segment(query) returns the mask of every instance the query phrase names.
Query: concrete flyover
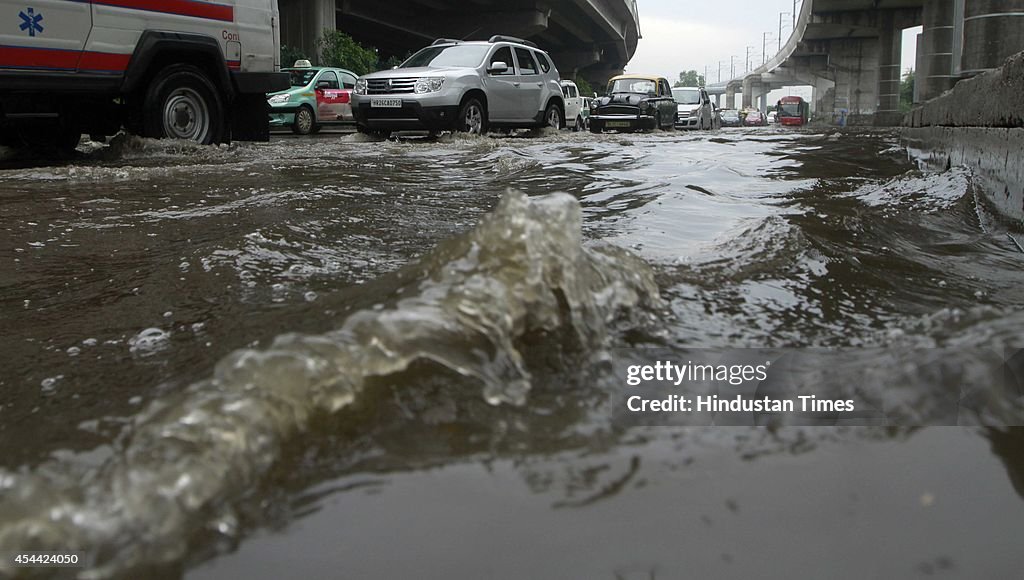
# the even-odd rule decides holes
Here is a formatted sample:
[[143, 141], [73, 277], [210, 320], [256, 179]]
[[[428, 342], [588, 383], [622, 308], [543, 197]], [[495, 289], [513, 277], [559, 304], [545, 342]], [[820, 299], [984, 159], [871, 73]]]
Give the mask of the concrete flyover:
[[374, 0], [279, 0], [283, 45], [295, 47], [310, 55], [316, 54], [316, 40], [325, 29], [344, 31], [360, 43], [378, 48], [383, 59], [392, 56], [401, 58], [439, 38], [485, 39], [495, 34], [518, 36], [535, 42], [552, 56], [563, 77], [574, 77], [578, 74], [592, 82], [602, 84], [612, 75], [620, 73], [635, 52], [640, 35], [636, 0], [565, 0], [558, 2], [531, 0], [391, 0], [385, 3]]
[[744, 106], [757, 106], [763, 110], [768, 105], [764, 96], [771, 90], [796, 84], [814, 86], [812, 106], [815, 116], [844, 124], [897, 125], [902, 119], [899, 103], [901, 72], [902, 30], [921, 24], [923, 30], [918, 39], [915, 103], [939, 96], [959, 80], [999, 67], [1006, 58], [1024, 49], [1024, 0], [804, 0], [793, 33], [780, 52], [755, 70], [725, 82], [707, 86], [711, 94], [725, 94], [727, 106], [734, 106], [734, 94], [742, 89]]

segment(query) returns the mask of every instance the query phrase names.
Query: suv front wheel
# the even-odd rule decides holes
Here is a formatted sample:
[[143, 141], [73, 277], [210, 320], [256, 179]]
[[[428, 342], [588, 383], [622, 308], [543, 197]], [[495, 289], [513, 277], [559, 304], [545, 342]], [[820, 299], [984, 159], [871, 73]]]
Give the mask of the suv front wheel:
[[560, 107], [554, 102], [548, 104], [544, 114], [544, 122], [542, 126], [550, 127], [557, 130], [562, 128], [564, 124], [562, 113]]
[[480, 101], [476, 98], [469, 98], [461, 105], [456, 122], [456, 131], [479, 135], [484, 134], [487, 129], [487, 115], [486, 110]]

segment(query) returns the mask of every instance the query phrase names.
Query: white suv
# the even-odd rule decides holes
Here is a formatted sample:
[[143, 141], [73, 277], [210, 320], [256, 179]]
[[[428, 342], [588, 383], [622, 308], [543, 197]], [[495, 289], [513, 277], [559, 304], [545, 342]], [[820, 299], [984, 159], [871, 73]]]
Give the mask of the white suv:
[[549, 126], [560, 128], [564, 126], [565, 108], [558, 72], [548, 55], [531, 42], [507, 36], [495, 36], [486, 41], [464, 41], [440, 39], [416, 53], [395, 69], [373, 73], [359, 78], [354, 89], [353, 110], [359, 132], [386, 134], [392, 131], [413, 130], [443, 131], [452, 130], [481, 134], [489, 130]]

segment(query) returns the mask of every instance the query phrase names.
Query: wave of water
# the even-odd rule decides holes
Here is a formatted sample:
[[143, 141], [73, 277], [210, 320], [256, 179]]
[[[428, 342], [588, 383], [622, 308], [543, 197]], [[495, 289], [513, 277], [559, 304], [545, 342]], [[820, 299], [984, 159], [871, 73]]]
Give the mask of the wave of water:
[[[169, 398], [155, 401], [126, 429], [112, 455], [98, 467], [85, 469], [54, 461], [28, 473], [0, 473], [0, 552], [19, 550], [82, 550], [90, 577], [101, 577], [183, 557], [190, 534], [205, 527], [232, 529], [231, 503], [246, 493], [277, 460], [283, 443], [307, 427], [311, 417], [343, 408], [356, 400], [370, 378], [399, 372], [418, 360], [429, 359], [462, 375], [480, 380], [484, 399], [493, 404], [522, 404], [530, 389], [531, 376], [516, 343], [526, 335], [558, 331], [571, 334], [586, 353], [598, 353], [606, 341], [611, 323], [622, 313], [656, 305], [659, 299], [652, 272], [637, 258], [612, 247], [584, 247], [581, 237], [581, 215], [578, 201], [563, 193], [528, 200], [524, 194], [510, 192], [473, 232], [446, 242], [406, 271], [412, 279], [374, 307], [351, 315], [338, 330], [319, 335], [284, 334], [265, 350], [239, 350], [220, 362], [210, 377]], [[10, 573], [8, 561], [1, 562], [0, 573]]]

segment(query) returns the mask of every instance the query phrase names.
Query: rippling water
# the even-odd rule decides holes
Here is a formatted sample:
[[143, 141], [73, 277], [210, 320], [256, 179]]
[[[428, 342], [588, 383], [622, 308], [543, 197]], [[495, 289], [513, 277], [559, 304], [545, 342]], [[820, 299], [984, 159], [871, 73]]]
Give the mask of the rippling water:
[[[509, 137], [376, 142], [353, 134], [219, 148], [133, 139], [89, 150], [71, 163], [46, 167], [9, 159], [0, 172], [0, 251], [6, 260], [0, 285], [0, 362], [0, 550], [82, 549], [95, 575], [279, 576], [300, 573], [347, 577], [671, 578], [764, 572], [764, 559], [776, 559], [778, 577], [864, 577], [864, 565], [887, 578], [941, 573], [957, 577], [1008, 576], [1024, 565], [1015, 541], [1024, 529], [1024, 433], [1017, 429], [725, 428], [626, 428], [611, 421], [605, 403], [624, 387], [609, 372], [621, 347], [857, 347], [870, 367], [893, 347], [927, 348], [971, 370], [977, 349], [1024, 347], [1020, 233], [988, 211], [967, 170], [920, 173], [888, 133], [817, 134], [762, 130], [598, 136], [547, 132]], [[922, 380], [890, 402], [920, 409], [939, 397]]]

